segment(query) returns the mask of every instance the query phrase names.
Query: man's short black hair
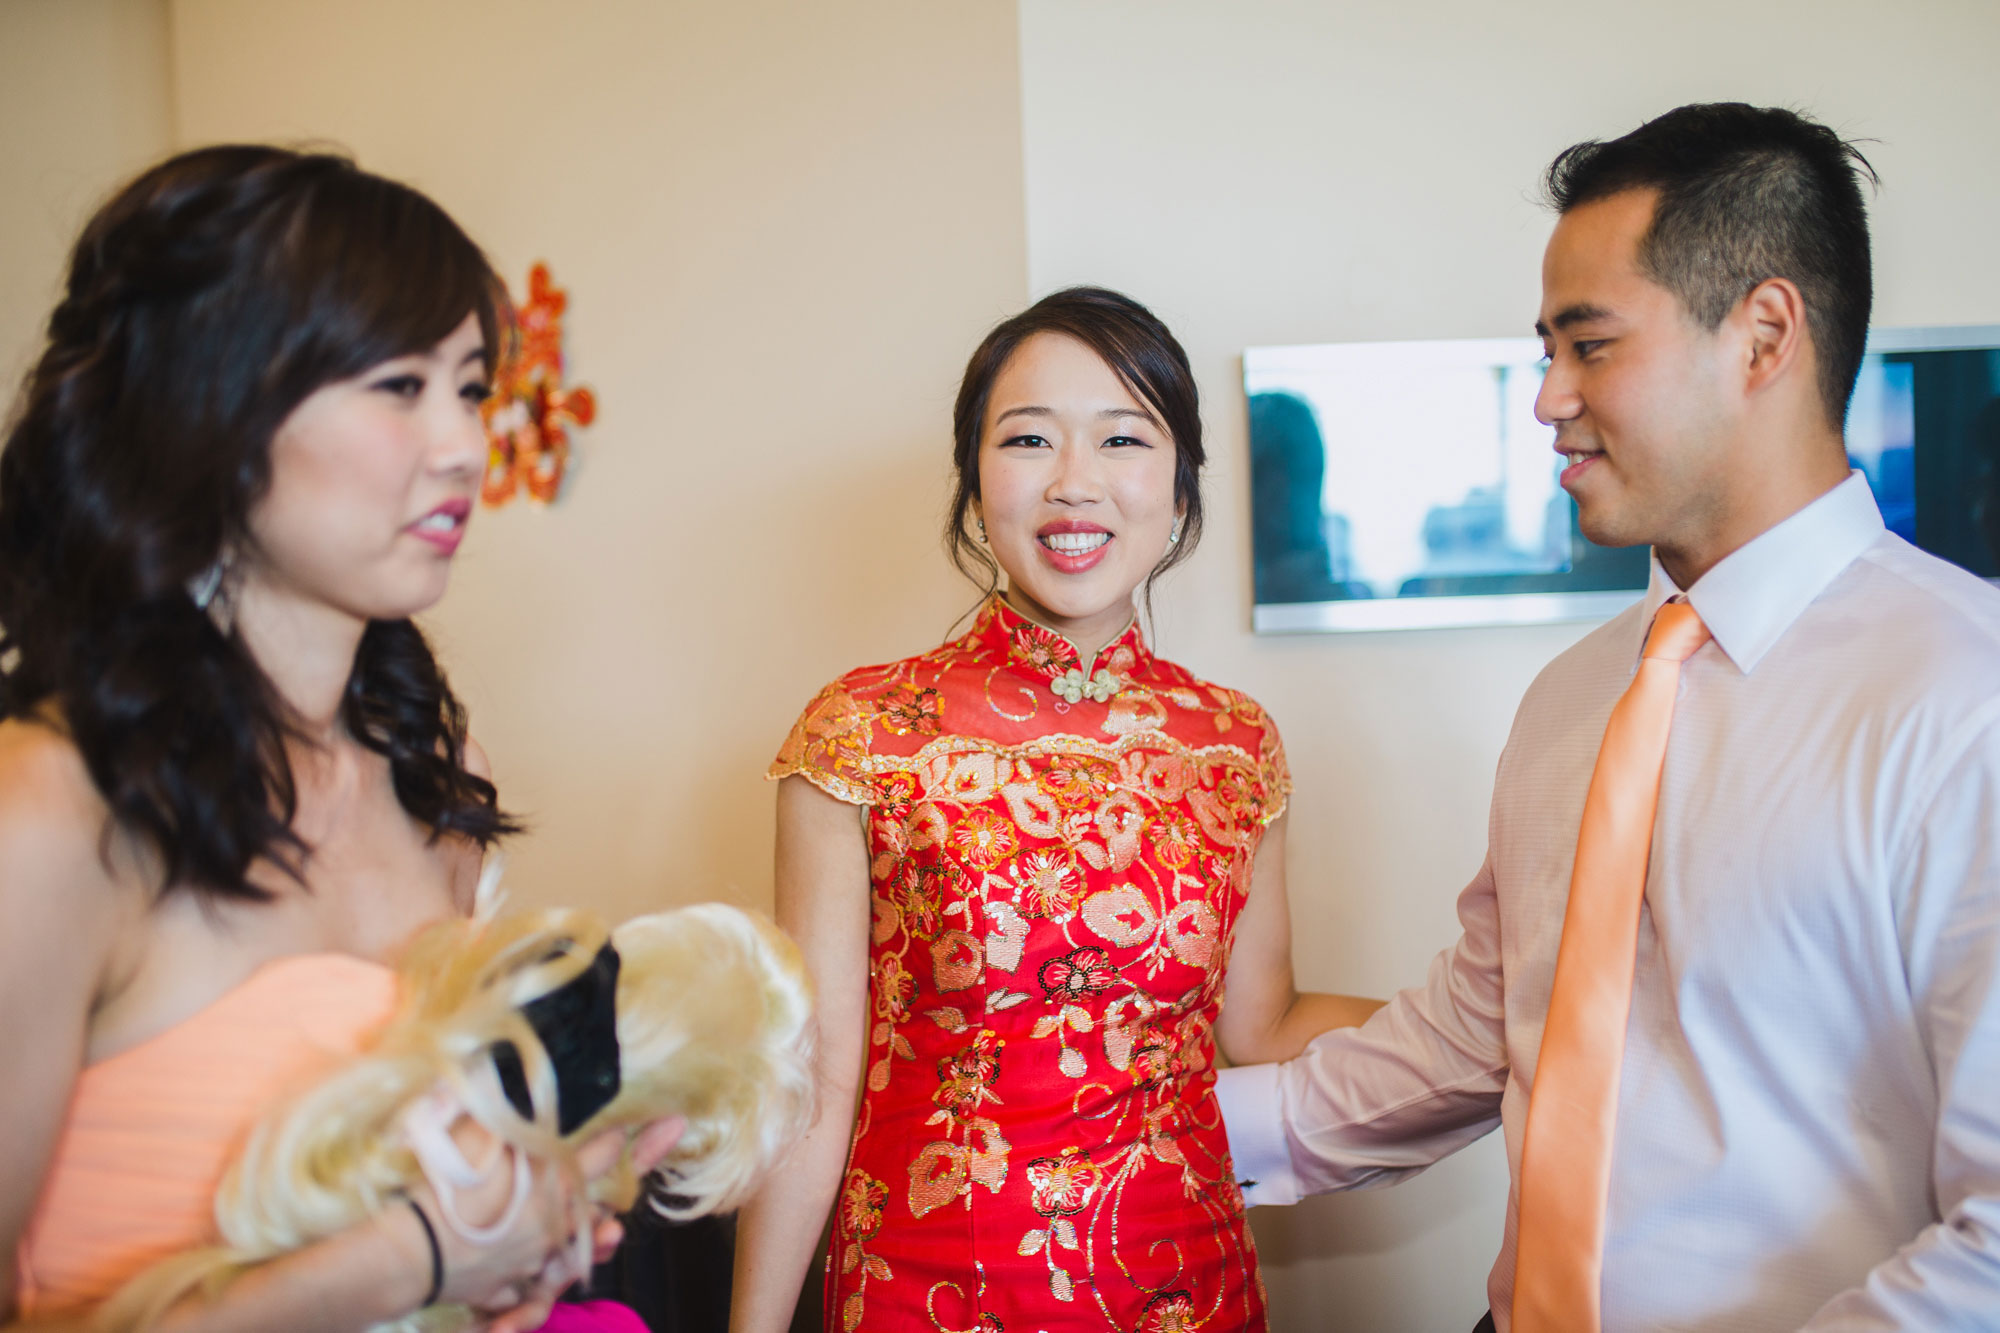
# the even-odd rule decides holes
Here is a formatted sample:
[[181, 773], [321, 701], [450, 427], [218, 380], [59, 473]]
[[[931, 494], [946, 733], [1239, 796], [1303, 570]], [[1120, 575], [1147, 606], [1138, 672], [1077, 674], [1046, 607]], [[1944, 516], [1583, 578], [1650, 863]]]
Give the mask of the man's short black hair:
[[1827, 127], [1789, 110], [1733, 102], [1683, 105], [1610, 142], [1586, 141], [1565, 149], [1549, 166], [1545, 183], [1548, 200], [1559, 213], [1633, 188], [1658, 190], [1656, 212], [1640, 247], [1640, 262], [1650, 277], [1674, 293], [1702, 326], [1714, 330], [1756, 285], [1771, 278], [1788, 278], [1802, 293], [1816, 358], [1821, 397], [1830, 423], [1841, 428], [1864, 350], [1872, 299], [1871, 254], [1861, 179], [1878, 180], [1860, 151]]

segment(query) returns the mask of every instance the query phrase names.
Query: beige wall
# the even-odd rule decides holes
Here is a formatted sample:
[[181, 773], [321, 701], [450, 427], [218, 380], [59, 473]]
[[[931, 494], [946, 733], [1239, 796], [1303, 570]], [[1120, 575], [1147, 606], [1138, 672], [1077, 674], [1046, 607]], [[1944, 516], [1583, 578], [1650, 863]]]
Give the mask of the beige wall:
[[760, 776], [796, 714], [819, 685], [847, 668], [930, 646], [970, 599], [946, 568], [936, 538], [956, 374], [985, 326], [1017, 306], [1026, 290], [1014, 17], [1010, 4], [848, 0], [840, 4], [351, 0], [339, 5], [173, 0], [173, 42], [180, 141], [317, 137], [348, 145], [364, 164], [432, 191], [491, 252], [518, 288], [531, 261], [545, 258], [570, 292], [570, 367], [603, 404], [565, 499], [546, 511], [521, 504], [478, 516], [447, 599], [430, 619], [508, 800], [535, 822], [512, 856], [508, 882], [529, 901], [577, 900], [620, 913], [711, 896], [768, 905], [772, 794]]
[[[1183, 335], [1203, 384], [1210, 435], [1212, 524], [1199, 557], [1161, 599], [1162, 646], [1201, 672], [1259, 696], [1284, 728], [1297, 781], [1290, 857], [1298, 965], [1307, 982], [1382, 993], [1418, 981], [1430, 954], [1456, 936], [1452, 900], [1480, 863], [1491, 774], [1517, 699], [1537, 670], [1583, 626], [1277, 638], [1251, 636], [1247, 479], [1239, 353], [1250, 344], [1524, 334], [1532, 322], [1547, 217], [1531, 202], [1538, 172], [1558, 148], [1583, 137], [1612, 135], [1685, 100], [1739, 99], [1800, 105], [1869, 145], [1885, 184], [1875, 204], [1879, 323], [2000, 323], [1994, 219], [2000, 216], [1999, 8], [1986, 0], [1916, 3], [1889, 10], [1852, 0], [1600, 6], [1584, 11], [1451, 0], [1402, 7], [1301, 0], [1022, 0], [1022, 73], [1031, 287], [1037, 292], [1080, 280], [1119, 285], [1151, 303]], [[1451, 1333], [1477, 1318], [1505, 1201], [1505, 1169], [1492, 1139], [1399, 1189], [1254, 1214], [1279, 1333]]]
[[70, 247], [92, 208], [113, 185], [164, 152], [170, 140], [164, 0], [0, 0], [0, 182], [0, 355], [0, 403], [5, 401], [37, 354]]

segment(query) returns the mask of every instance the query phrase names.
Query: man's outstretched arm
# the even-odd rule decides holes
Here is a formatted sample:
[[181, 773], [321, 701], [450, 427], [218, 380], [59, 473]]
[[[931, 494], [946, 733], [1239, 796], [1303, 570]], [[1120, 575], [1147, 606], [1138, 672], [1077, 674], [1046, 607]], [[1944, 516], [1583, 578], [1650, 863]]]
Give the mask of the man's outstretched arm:
[[1400, 993], [1362, 1027], [1333, 1030], [1315, 1039], [1300, 1056], [1283, 1064], [1247, 1066], [1221, 1071], [1216, 1089], [1247, 1204], [1290, 1204], [1307, 1194], [1391, 1184], [1415, 1173], [1482, 1136], [1498, 1124], [1507, 1073], [1500, 935], [1490, 857], [1457, 902], [1463, 936], [1433, 961], [1425, 985]]

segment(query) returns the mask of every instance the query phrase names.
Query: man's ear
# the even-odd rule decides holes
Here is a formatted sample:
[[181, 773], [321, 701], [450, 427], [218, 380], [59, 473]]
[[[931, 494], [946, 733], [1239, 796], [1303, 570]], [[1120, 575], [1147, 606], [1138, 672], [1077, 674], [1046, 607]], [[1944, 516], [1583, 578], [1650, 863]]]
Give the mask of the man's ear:
[[1738, 312], [1748, 334], [1747, 344], [1748, 360], [1744, 368], [1746, 389], [1753, 394], [1786, 377], [1791, 371], [1804, 369], [1807, 362], [1808, 332], [1803, 297], [1796, 284], [1785, 278], [1770, 278], [1758, 284], [1742, 301]]

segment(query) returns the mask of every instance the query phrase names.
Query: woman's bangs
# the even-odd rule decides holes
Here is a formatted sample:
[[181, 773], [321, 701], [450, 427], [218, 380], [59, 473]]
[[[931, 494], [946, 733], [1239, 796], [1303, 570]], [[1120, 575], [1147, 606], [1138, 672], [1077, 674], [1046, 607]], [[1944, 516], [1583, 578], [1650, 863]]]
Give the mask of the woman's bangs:
[[451, 219], [427, 199], [395, 183], [362, 176], [374, 199], [352, 201], [362, 207], [335, 210], [351, 214], [329, 230], [337, 236], [334, 272], [327, 274], [315, 320], [330, 337], [322, 345], [339, 365], [327, 379], [346, 378], [388, 360], [429, 351], [456, 330], [469, 313], [477, 316], [483, 335], [483, 359], [490, 374], [500, 357], [509, 316], [505, 289], [479, 249]]

